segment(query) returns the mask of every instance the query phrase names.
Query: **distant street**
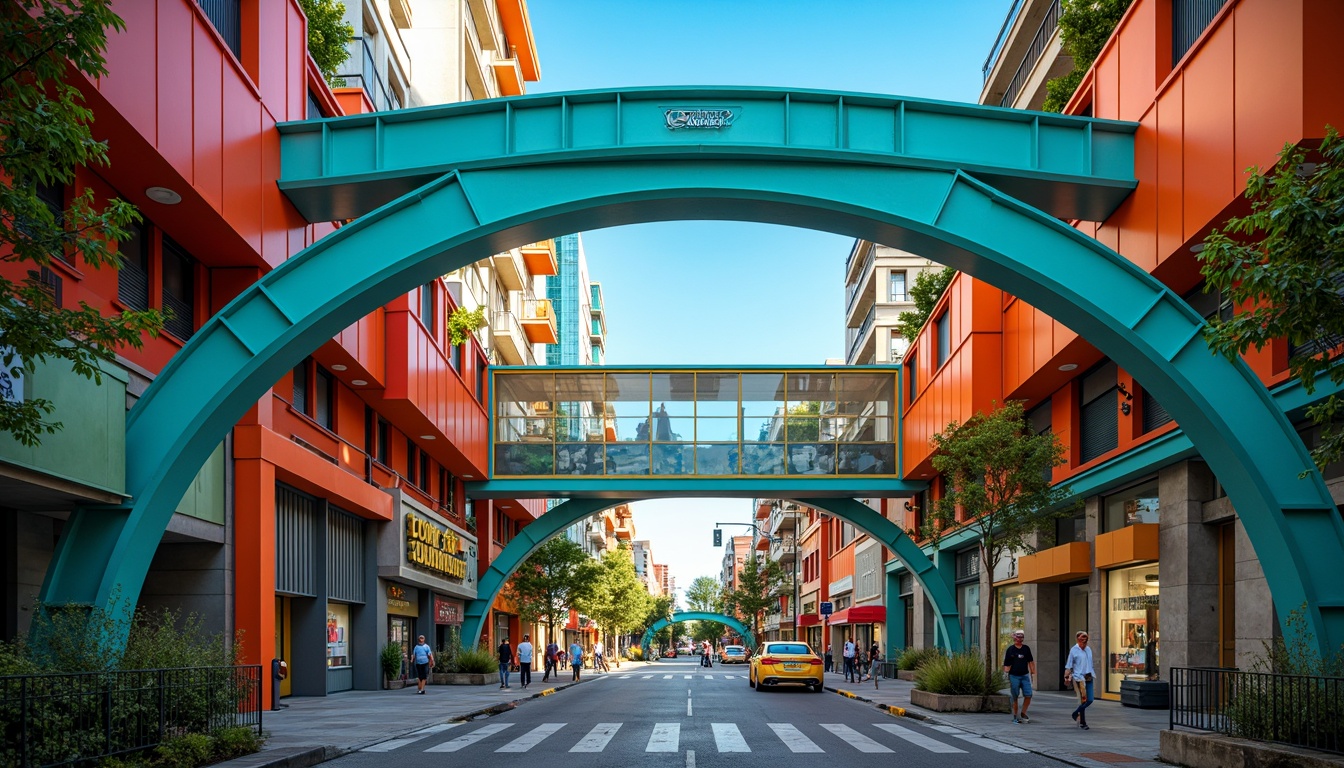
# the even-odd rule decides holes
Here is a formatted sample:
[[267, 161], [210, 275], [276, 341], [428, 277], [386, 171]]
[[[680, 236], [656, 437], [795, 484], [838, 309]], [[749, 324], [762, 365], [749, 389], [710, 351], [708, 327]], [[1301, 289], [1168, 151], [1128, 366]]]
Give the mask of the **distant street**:
[[[1055, 766], [1059, 763], [996, 741], [885, 714], [869, 705], [827, 693], [819, 694], [800, 688], [758, 692], [748, 687], [745, 664], [701, 669], [696, 658], [663, 661], [630, 672], [584, 673], [585, 683], [549, 697], [529, 701], [504, 714], [462, 723], [444, 723], [384, 742], [334, 762], [341, 766], [442, 766], [450, 756], [454, 763], [479, 759], [491, 765], [577, 766], [647, 764], [687, 766], [726, 765], [724, 753], [741, 753], [730, 758], [735, 764], [766, 766], [782, 759], [797, 762], [801, 753], [841, 755], [847, 768], [890, 766], [897, 755], [905, 764], [924, 766], [1003, 766], [1006, 759], [1014, 766]], [[528, 691], [543, 689], [537, 682]], [[662, 753], [660, 760], [646, 753]]]

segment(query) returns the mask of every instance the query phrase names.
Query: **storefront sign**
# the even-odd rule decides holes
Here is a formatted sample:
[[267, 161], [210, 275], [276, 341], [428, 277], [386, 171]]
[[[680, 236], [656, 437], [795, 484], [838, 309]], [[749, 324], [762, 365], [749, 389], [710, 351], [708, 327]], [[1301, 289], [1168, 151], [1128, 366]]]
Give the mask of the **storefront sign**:
[[1159, 594], [1148, 594], [1127, 597], [1115, 598], [1112, 600], [1113, 610], [1120, 611], [1146, 610], [1148, 608], [1159, 608]]
[[418, 594], [416, 590], [393, 584], [389, 584], [386, 590], [387, 610], [388, 614], [414, 617], [418, 617]]
[[731, 109], [688, 109], [672, 108], [665, 110], [665, 123], [668, 130], [687, 129], [719, 129], [730, 127], [739, 114]]
[[463, 606], [460, 601], [447, 599], [436, 595], [434, 599], [435, 620], [436, 624], [443, 624], [460, 625], [462, 621]]
[[451, 580], [464, 581], [467, 575], [467, 559], [465, 555], [465, 543], [455, 531], [443, 529], [427, 519], [408, 511], [405, 515], [406, 562], [419, 568]]

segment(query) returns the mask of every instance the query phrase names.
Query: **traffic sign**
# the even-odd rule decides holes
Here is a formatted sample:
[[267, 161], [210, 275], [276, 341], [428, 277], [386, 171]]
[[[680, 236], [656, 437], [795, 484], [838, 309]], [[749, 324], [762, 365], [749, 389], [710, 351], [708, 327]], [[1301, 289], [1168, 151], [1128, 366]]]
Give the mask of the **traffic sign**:
[[829, 601], [822, 601], [819, 610], [821, 615], [826, 616], [832, 615], [833, 611], [833, 604]]

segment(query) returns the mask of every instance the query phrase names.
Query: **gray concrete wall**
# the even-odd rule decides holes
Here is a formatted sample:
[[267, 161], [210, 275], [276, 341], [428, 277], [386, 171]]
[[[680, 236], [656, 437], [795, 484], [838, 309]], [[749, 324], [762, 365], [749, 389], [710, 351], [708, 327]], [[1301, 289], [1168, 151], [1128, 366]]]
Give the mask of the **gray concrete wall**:
[[230, 549], [219, 543], [166, 543], [159, 546], [154, 556], [141, 593], [137, 609], [154, 614], [166, 610], [186, 615], [194, 614], [200, 617], [202, 628], [209, 634], [229, 635], [232, 629], [233, 587], [232, 555]]
[[1234, 543], [1235, 555], [1236, 656], [1238, 668], [1249, 669], [1253, 667], [1256, 659], [1264, 656], [1268, 645], [1280, 634], [1276, 614], [1276, 608], [1263, 572], [1242, 522], [1238, 518]]
[[1204, 523], [1203, 503], [1213, 495], [1213, 477], [1204, 463], [1185, 461], [1166, 467], [1159, 474], [1160, 619], [1161, 665], [1165, 667], [1217, 666], [1219, 659], [1219, 588], [1218, 528]]
[[33, 607], [38, 599], [47, 569], [54, 553], [56, 537], [63, 521], [41, 514], [5, 510], [6, 537], [9, 551], [0, 552], [5, 560], [5, 584], [10, 593], [6, 596], [1, 639], [8, 640], [28, 632], [33, 616]]

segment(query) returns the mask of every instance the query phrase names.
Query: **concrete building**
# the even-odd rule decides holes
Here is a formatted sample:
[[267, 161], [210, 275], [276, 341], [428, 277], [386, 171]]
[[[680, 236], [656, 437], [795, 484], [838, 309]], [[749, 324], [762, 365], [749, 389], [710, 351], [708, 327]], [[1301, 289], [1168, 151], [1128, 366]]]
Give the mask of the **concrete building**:
[[943, 268], [929, 260], [902, 250], [858, 239], [847, 257], [845, 271], [846, 365], [897, 364], [901, 362], [910, 343], [895, 328], [901, 313], [914, 310], [915, 306], [910, 296], [910, 289], [921, 272]]
[[[1067, 463], [1054, 469], [1053, 480], [1069, 484], [1084, 506], [1076, 518], [1061, 520], [1036, 553], [1007, 558], [992, 576], [993, 593], [980, 595], [978, 558], [968, 539], [953, 532], [932, 557], [957, 597], [964, 637], [975, 638], [981, 622], [995, 620], [1000, 648], [1015, 628], [1025, 629], [1041, 669], [1040, 688], [1060, 688], [1063, 656], [1078, 630], [1089, 631], [1099, 665], [1098, 695], [1111, 698], [1165, 690], [1165, 670], [1175, 666], [1245, 667], [1280, 630], [1262, 567], [1231, 504], [1196, 451], [1168, 449], [1180, 428], [1134, 376], [1101, 355], [1092, 345], [1030, 305], [1031, 296], [1015, 297], [958, 274], [905, 357], [903, 476], [930, 479], [931, 489], [894, 514], [906, 529], [917, 528], [929, 503], [944, 491], [930, 464], [929, 434], [1007, 399], [1023, 400], [1035, 431], [1053, 431], [1068, 448]], [[1272, 166], [1285, 143], [1311, 146], [1329, 124], [1344, 121], [1344, 99], [1317, 74], [1337, 59], [1344, 9], [1331, 4], [1261, 0], [1196, 4], [1177, 17], [1162, 0], [1134, 0], [1065, 111], [1137, 122], [1136, 169], [1141, 188], [1104, 222], [1074, 224], [1160, 279], [1206, 317], [1226, 311], [1217, 296], [1205, 294], [1196, 254], [1206, 233], [1243, 209], [1244, 168]], [[1016, 2], [987, 65], [983, 102], [1013, 105], [1039, 105], [1045, 74], [1060, 71], [1051, 2]], [[895, 562], [887, 565], [894, 647], [935, 643], [932, 614], [919, 588]], [[1245, 357], [1276, 398], [1298, 391], [1287, 370], [1288, 343], [1282, 340]], [[1324, 472], [1337, 504], [1344, 500], [1344, 467]], [[1303, 421], [1299, 430], [1310, 446], [1314, 430]]]

